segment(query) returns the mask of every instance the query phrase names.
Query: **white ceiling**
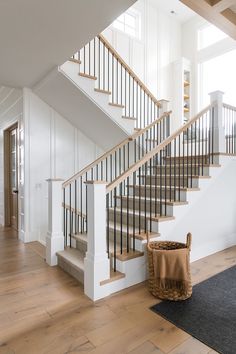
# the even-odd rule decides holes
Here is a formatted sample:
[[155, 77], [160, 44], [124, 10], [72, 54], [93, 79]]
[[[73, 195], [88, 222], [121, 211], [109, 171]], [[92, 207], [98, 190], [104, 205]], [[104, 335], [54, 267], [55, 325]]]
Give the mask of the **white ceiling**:
[[[172, 16], [177, 20], [182, 23], [186, 22], [196, 15], [196, 13], [183, 4], [178, 0], [154, 0], [158, 7], [162, 9], [162, 11]], [[171, 14], [171, 10], [175, 12], [175, 14]]]
[[72, 54], [105, 28], [117, 17], [135, 2], [135, 0], [66, 0], [0, 0], [0, 85], [15, 87], [32, 87], [57, 65], [64, 63]]

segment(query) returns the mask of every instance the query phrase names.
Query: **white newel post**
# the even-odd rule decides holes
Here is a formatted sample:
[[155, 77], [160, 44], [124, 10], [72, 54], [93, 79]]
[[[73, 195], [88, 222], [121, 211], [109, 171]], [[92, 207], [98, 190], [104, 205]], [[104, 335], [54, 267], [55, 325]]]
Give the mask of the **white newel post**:
[[60, 251], [64, 250], [64, 241], [62, 221], [62, 187], [63, 179], [47, 179], [48, 185], [48, 230], [46, 240], [46, 262], [51, 266], [57, 265], [57, 257], [56, 253]]
[[168, 111], [169, 111], [169, 101], [164, 99], [160, 99], [162, 100], [159, 100], [160, 105], [161, 103], [160, 112], [160, 116], [164, 113]]
[[224, 93], [221, 91], [216, 91], [209, 93], [210, 97], [210, 102], [211, 104], [215, 103], [215, 106], [213, 112], [214, 116], [213, 117], [213, 127], [211, 122], [211, 129], [213, 129], [214, 144], [213, 149], [214, 149], [214, 153], [224, 153], [226, 148], [225, 147], [225, 136], [223, 122], [223, 97]]
[[[164, 113], [169, 111], [169, 101], [164, 99], [160, 99], [162, 100], [159, 100], [160, 105], [161, 103], [160, 112], [160, 116], [164, 114]], [[170, 122], [170, 118], [167, 119], [169, 119], [168, 124], [169, 122], [169, 134], [171, 134], [172, 130]]]
[[106, 187], [107, 183], [103, 181], [87, 181], [87, 210], [88, 220], [87, 243], [87, 250], [84, 262], [84, 291], [86, 295], [94, 301], [109, 295], [108, 288], [100, 285], [100, 282], [110, 278], [110, 262], [108, 258], [106, 242]]

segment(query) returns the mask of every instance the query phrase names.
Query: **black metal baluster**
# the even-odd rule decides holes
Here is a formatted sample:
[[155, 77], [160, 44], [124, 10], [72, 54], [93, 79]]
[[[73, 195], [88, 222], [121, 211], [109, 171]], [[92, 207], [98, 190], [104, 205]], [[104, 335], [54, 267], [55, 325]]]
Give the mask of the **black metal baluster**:
[[110, 222], [109, 207], [110, 207], [109, 198], [109, 192], [106, 196], [106, 203], [107, 219], [107, 248], [108, 258], [110, 255], [110, 250], [109, 252], [110, 248], [109, 249], [110, 242], [110, 230], [109, 232]]
[[[164, 204], [165, 216], [167, 215], [167, 147], [166, 145], [164, 149], [165, 153], [165, 166], [164, 170], [165, 176], [164, 178], [165, 190], [164, 198], [165, 202]], [[172, 194], [172, 188], [170, 184], [170, 190]]]
[[[116, 272], [116, 244], [116, 219], [117, 213], [116, 206], [116, 202], [114, 204], [114, 210], [113, 208], [114, 216], [114, 252], [113, 256], [114, 260], [114, 271]], [[116, 200], [117, 192], [117, 188], [115, 186], [114, 191], [114, 196], [115, 202]]]
[[80, 218], [81, 222], [81, 233], [83, 233], [83, 223], [82, 225], [83, 219], [82, 221], [83, 217], [83, 195], [82, 184], [83, 186], [82, 181], [82, 175], [80, 178], [80, 183], [81, 199], [81, 203], [80, 207], [81, 211], [80, 209], [81, 215], [81, 220]]
[[77, 181], [76, 178], [74, 182], [75, 184], [75, 219], [74, 217], [75, 223], [75, 234], [77, 234], [77, 217], [76, 217], [78, 212], [77, 209]]
[[[162, 216], [162, 207], [163, 203], [162, 198], [162, 171], [163, 173], [162, 168], [162, 155], [163, 151], [161, 148], [160, 153], [160, 171], [159, 180], [160, 196], [160, 216]], [[167, 163], [167, 161], [164, 162]]]
[[88, 45], [89, 47], [89, 64], [88, 62], [89, 66], [89, 75], [91, 75], [91, 47], [90, 49], [91, 44], [90, 41]]
[[64, 235], [64, 242], [66, 248], [66, 209], [65, 202], [66, 204], [65, 197], [65, 188], [63, 188], [63, 209], [64, 223], [63, 227]]
[[[88, 208], [87, 197], [88, 195], [87, 190], [88, 188], [86, 183], [85, 189], [85, 203], [86, 217], [85, 222], [86, 220], [86, 229], [84, 230], [87, 234], [88, 230]], [[88, 178], [88, 174], [86, 171], [85, 180], [87, 183]]]
[[120, 194], [121, 200], [120, 207], [121, 211], [120, 222], [120, 252], [122, 255], [123, 251], [123, 192], [122, 187], [123, 189], [123, 185], [124, 184], [120, 183]]
[[[132, 196], [133, 200], [133, 214], [136, 209], [136, 200], [134, 191], [134, 187], [136, 184], [136, 170], [133, 174], [133, 189], [132, 187], [133, 192]], [[135, 235], [136, 221], [136, 217], [134, 217], [134, 214], [133, 216], [133, 232], [132, 236], [133, 244], [132, 248], [134, 252], [135, 250]]]
[[[174, 201], [176, 201], [176, 137], [174, 140]], [[172, 167], [171, 166], [169, 167], [171, 172]]]
[[211, 111], [212, 117], [212, 127], [211, 142], [211, 161], [213, 165], [214, 155], [214, 130], [215, 130], [214, 123], [214, 108], [213, 106]]
[[127, 229], [126, 232], [127, 236], [126, 241], [126, 245], [127, 253], [129, 253], [129, 195], [130, 181], [128, 176], [127, 179], [127, 205], [126, 214], [127, 212], [126, 216], [127, 216], [126, 220], [127, 226], [126, 224]]
[[71, 238], [72, 234], [71, 236], [72, 228], [72, 212], [71, 197], [71, 183], [69, 186], [69, 207], [70, 215], [69, 213], [70, 217], [70, 231], [69, 236], [70, 248], [71, 246]]
[[[139, 177], [139, 184], [138, 195], [139, 201], [138, 199], [139, 207], [139, 235], [141, 232], [141, 177]], [[139, 176], [141, 176], [141, 167], [139, 167]]]
[[98, 88], [101, 89], [101, 41], [99, 37], [98, 48]]

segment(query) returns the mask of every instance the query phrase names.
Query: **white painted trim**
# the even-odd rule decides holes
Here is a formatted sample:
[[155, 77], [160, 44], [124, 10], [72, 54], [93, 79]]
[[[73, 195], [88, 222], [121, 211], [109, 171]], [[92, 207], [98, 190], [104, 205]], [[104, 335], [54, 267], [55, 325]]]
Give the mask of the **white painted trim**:
[[30, 138], [31, 140], [30, 133], [30, 98], [31, 90], [28, 88], [23, 88], [23, 114], [24, 136], [24, 235], [21, 235], [24, 237], [23, 242], [31, 242], [30, 231]]

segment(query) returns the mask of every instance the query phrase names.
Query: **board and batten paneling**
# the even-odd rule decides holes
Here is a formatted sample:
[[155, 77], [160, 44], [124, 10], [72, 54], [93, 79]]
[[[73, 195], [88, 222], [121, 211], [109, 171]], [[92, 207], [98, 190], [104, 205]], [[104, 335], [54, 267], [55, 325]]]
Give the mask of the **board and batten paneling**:
[[171, 101], [174, 95], [172, 81], [172, 63], [177, 60], [182, 56], [181, 50], [182, 50], [181, 30], [182, 24], [172, 15], [165, 12], [155, 0], [139, 0], [130, 8], [133, 12], [139, 14], [140, 26], [140, 38], [133, 37], [117, 29], [112, 25], [107, 28], [103, 33], [111, 44], [151, 91], [158, 99], [167, 99]]
[[29, 151], [26, 172], [26, 179], [29, 183], [28, 195], [27, 199], [29, 203], [26, 209], [29, 215], [28, 222], [29, 222], [26, 241], [39, 240], [44, 243], [47, 232], [47, 220], [48, 188], [46, 179], [51, 178], [58, 178], [67, 179], [98, 157], [103, 152], [100, 148], [83, 134], [79, 129], [75, 127], [67, 120], [59, 114], [30, 90], [26, 90], [24, 99], [28, 101], [29, 112], [24, 118], [29, 121], [24, 123], [28, 126]]

